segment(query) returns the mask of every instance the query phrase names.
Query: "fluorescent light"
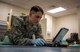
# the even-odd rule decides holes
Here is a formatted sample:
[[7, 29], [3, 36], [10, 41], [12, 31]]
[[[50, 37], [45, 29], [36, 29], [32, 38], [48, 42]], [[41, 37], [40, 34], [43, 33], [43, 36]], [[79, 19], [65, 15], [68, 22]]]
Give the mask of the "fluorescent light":
[[67, 10], [61, 7], [57, 7], [59, 8], [52, 9], [46, 12], [53, 13], [57, 13], [65, 10]]

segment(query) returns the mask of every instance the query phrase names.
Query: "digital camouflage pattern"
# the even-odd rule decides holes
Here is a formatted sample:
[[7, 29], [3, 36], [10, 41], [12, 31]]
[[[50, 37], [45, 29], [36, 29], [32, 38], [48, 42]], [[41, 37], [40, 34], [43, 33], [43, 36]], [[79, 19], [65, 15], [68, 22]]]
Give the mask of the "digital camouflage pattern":
[[9, 32], [5, 32], [7, 33], [4, 35], [8, 35], [12, 43], [16, 45], [31, 45], [31, 40], [33, 39], [32, 36], [34, 33], [35, 37], [36, 38], [43, 38], [41, 34], [42, 33], [41, 26], [40, 24], [32, 25], [29, 23], [29, 19], [28, 16], [23, 17], [23, 16], [18, 17], [14, 16], [12, 16], [11, 21], [11, 28]]

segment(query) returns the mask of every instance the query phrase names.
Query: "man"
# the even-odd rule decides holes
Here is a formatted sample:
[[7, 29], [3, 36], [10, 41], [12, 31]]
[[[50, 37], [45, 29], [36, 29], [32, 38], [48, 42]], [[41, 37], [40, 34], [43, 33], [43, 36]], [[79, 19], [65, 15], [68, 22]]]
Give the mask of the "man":
[[[42, 16], [44, 13], [42, 8], [38, 6], [33, 6], [30, 11], [29, 16], [23, 16], [25, 17], [22, 16], [18, 18], [14, 16], [12, 16], [12, 20], [13, 20], [11, 25], [11, 29], [9, 33], [7, 33], [8, 36], [11, 42], [15, 45], [36, 45], [40, 46], [44, 45], [44, 41], [42, 36], [41, 33], [42, 29], [41, 31], [41, 25], [39, 23], [40, 19], [41, 21]], [[33, 37], [33, 33], [35, 35], [35, 39], [33, 39], [32, 35]]]

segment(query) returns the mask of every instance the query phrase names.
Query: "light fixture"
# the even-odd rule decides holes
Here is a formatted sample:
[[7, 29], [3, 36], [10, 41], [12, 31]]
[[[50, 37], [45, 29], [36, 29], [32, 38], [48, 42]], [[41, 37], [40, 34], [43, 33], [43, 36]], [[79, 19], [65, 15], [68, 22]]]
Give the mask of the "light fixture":
[[59, 8], [52, 9], [46, 12], [53, 13], [57, 13], [65, 10], [67, 10], [62, 7], [57, 7]]

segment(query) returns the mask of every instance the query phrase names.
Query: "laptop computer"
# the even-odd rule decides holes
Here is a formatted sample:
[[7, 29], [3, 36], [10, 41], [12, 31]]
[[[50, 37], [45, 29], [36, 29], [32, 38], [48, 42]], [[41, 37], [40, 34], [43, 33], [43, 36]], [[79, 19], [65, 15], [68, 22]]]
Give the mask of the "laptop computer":
[[69, 30], [70, 29], [65, 28], [61, 28], [57, 34], [52, 40], [51, 42], [46, 42], [44, 46], [48, 46], [52, 47], [55, 46], [59, 46], [60, 44], [60, 42]]

